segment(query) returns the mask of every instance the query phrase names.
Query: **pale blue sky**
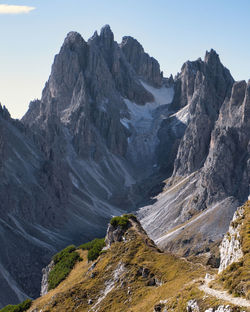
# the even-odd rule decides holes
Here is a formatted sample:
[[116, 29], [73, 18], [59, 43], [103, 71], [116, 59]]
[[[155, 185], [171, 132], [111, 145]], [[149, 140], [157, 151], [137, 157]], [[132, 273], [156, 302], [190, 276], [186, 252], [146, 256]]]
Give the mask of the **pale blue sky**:
[[[26, 112], [30, 100], [40, 98], [42, 89], [49, 75], [54, 56], [59, 50], [67, 33], [72, 30], [77, 31], [87, 40], [94, 32], [106, 24], [110, 25], [118, 43], [124, 35], [131, 35], [141, 42], [147, 52], [158, 60], [165, 75], [176, 74], [186, 60], [194, 60], [200, 57], [204, 57], [205, 51], [214, 48], [219, 54], [222, 61], [229, 69], [236, 80], [250, 79], [250, 0], [132, 0], [12, 0], [0, 0], [0, 11], [7, 13], [13, 9], [3, 5], [16, 5], [36, 8], [28, 13], [20, 14], [0, 14], [0, 36], [1, 40], [0, 53], [0, 102], [6, 106], [13, 117], [19, 118]], [[18, 11], [30, 11], [26, 8], [22, 8]]]

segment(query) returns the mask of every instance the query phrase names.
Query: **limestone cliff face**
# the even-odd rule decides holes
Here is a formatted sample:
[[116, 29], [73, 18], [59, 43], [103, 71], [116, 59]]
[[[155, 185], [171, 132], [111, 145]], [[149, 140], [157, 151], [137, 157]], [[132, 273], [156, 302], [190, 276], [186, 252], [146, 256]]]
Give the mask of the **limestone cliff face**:
[[42, 270], [43, 276], [42, 274], [41, 289], [40, 296], [43, 296], [47, 294], [49, 289], [48, 278], [49, 280], [49, 274], [53, 268], [54, 266], [54, 261], [52, 261]]
[[243, 257], [243, 253], [241, 247], [241, 237], [240, 233], [242, 224], [242, 220], [238, 224], [238, 222], [244, 214], [244, 207], [239, 207], [234, 214], [232, 221], [230, 224], [228, 232], [225, 235], [220, 246], [220, 259], [221, 257], [220, 266], [218, 272], [220, 273], [225, 269], [231, 264], [238, 261]]
[[[221, 63], [218, 54], [213, 50], [206, 53], [204, 60], [199, 59], [193, 62], [187, 61], [175, 79], [175, 94], [171, 106], [174, 111], [179, 110], [178, 114], [173, 114], [172, 119], [167, 119], [162, 125], [159, 133], [160, 137], [160, 159], [162, 167], [171, 169], [170, 173], [173, 172], [173, 176], [183, 176], [188, 175], [202, 168], [208, 155], [211, 136], [215, 123], [218, 118], [220, 109], [224, 101], [230, 94], [233, 83], [233, 79], [229, 71]], [[171, 145], [171, 149], [166, 149], [164, 154], [164, 147]]]
[[218, 118], [220, 109], [225, 99], [230, 93], [233, 83], [233, 79], [229, 72], [221, 63], [218, 54], [213, 50], [206, 53], [204, 61], [199, 60], [195, 62], [188, 62], [184, 64], [181, 75], [177, 79], [181, 84], [181, 92], [177, 92], [175, 96], [180, 96], [179, 101], [179, 106], [182, 107], [189, 105], [189, 115], [190, 120], [184, 135], [181, 141], [175, 161], [174, 171], [173, 175], [187, 175], [195, 171], [200, 169], [203, 165], [208, 153], [211, 135], [215, 122]]
[[208, 204], [215, 200], [219, 201], [220, 199], [229, 195], [234, 196], [242, 202], [247, 199], [249, 192], [249, 184], [250, 168], [249, 170], [250, 158], [249, 150], [250, 144], [249, 138], [250, 124], [249, 120], [250, 98], [250, 82], [241, 81], [234, 83], [230, 97], [226, 100], [221, 108], [219, 116], [211, 136], [210, 149], [202, 173], [202, 192], [207, 193], [207, 202]]

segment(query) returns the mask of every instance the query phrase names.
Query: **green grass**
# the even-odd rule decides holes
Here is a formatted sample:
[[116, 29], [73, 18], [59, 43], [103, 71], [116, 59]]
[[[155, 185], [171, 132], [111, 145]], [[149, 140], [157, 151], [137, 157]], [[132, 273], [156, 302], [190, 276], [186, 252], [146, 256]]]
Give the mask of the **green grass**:
[[90, 242], [88, 242], [79, 246], [78, 248], [85, 250], [88, 250], [88, 261], [92, 261], [96, 260], [99, 256], [103, 248], [104, 246], [105, 248], [105, 239], [103, 238], [99, 239], [98, 237]]
[[69, 274], [73, 268], [76, 262], [80, 260], [80, 258], [79, 254], [75, 251], [76, 247], [72, 245], [67, 247], [63, 250], [55, 255], [53, 258], [54, 263], [54, 267], [53, 268], [49, 274], [48, 282], [49, 286], [49, 290], [56, 288]]
[[0, 312], [22, 312], [27, 311], [30, 307], [32, 303], [32, 300], [30, 299], [28, 299], [23, 302], [17, 305], [9, 305], [1, 309]]
[[119, 226], [124, 229], [127, 229], [129, 223], [129, 219], [136, 219], [136, 217], [132, 214], [126, 214], [122, 216], [117, 216], [112, 218], [110, 222], [111, 225], [116, 228]]

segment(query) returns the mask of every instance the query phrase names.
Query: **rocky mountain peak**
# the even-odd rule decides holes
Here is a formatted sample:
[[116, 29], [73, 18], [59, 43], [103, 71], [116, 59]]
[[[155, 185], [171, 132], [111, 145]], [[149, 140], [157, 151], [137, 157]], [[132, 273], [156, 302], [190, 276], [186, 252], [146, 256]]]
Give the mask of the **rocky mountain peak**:
[[206, 51], [205, 57], [204, 59], [205, 63], [209, 63], [208, 64], [211, 62], [220, 62], [220, 60], [219, 56], [215, 50], [214, 49], [210, 49], [210, 51]]
[[[87, 44], [80, 34], [77, 32], [71, 32], [69, 33], [68, 33], [61, 48], [59, 53], [56, 57], [53, 66], [54, 67], [57, 65], [61, 66], [61, 64], [57, 64], [56, 59], [61, 57], [64, 61], [66, 66], [67, 57], [68, 58], [70, 62], [74, 57], [74, 61], [79, 63], [79, 65], [82, 69], [86, 64], [86, 56]], [[53, 67], [52, 69], [52, 75], [53, 73]], [[73, 67], [71, 71], [74, 69]], [[64, 75], [66, 74], [65, 72]]]
[[102, 49], [102, 52], [109, 50], [114, 47], [114, 43], [115, 43], [114, 39], [114, 35], [109, 25], [105, 25], [101, 28], [100, 35], [99, 35], [97, 31], [95, 31], [92, 37], [88, 39], [88, 44], [92, 46], [94, 45], [97, 46]]
[[84, 40], [81, 35], [77, 32], [72, 31], [68, 33], [65, 39], [64, 44], [65, 45], [72, 45], [80, 43], [81, 45], [84, 41]]
[[109, 25], [106, 25], [102, 27], [100, 34], [100, 40], [104, 45], [106, 48], [110, 48], [112, 45], [114, 41], [114, 35]]
[[128, 61], [131, 64], [135, 71], [140, 77], [156, 87], [160, 87], [162, 84], [162, 78], [163, 78], [158, 61], [152, 57], [149, 56], [144, 50], [141, 44], [134, 38], [129, 36], [124, 36], [120, 45], [120, 46]]
[[10, 114], [8, 110], [4, 105], [2, 106], [0, 102], [0, 115], [5, 119], [9, 119], [10, 118]]
[[92, 36], [88, 39], [88, 44], [91, 44], [91, 42], [95, 42], [98, 41], [99, 37], [97, 30], [96, 30]]
[[[40, 100], [33, 101], [21, 124], [13, 128], [13, 121], [5, 120], [1, 116], [10, 117], [5, 108], [0, 107], [0, 197], [3, 209], [2, 217], [7, 226], [0, 224], [0, 233], [4, 233], [2, 241], [8, 236], [16, 240], [22, 249], [17, 253], [26, 260], [21, 271], [15, 260], [16, 250], [11, 241], [1, 246], [6, 256], [0, 263], [12, 276], [26, 295], [36, 296], [38, 288], [30, 283], [34, 280], [40, 284], [39, 278], [41, 266], [40, 255], [44, 255], [43, 264], [48, 262], [48, 254], [70, 242], [76, 243], [104, 235], [106, 224], [112, 215], [120, 215], [144, 205], [140, 219], [151, 237], [168, 250], [180, 247], [185, 256], [194, 251], [189, 247], [198, 246], [195, 252], [203, 252], [205, 245], [220, 238], [227, 227], [238, 201], [242, 201], [249, 193], [249, 150], [250, 83], [234, 82], [230, 72], [221, 64], [218, 54], [213, 50], [206, 53], [205, 60], [188, 61], [184, 65], [180, 74], [174, 79], [163, 78], [158, 62], [147, 54], [140, 43], [132, 37], [124, 37], [120, 45], [115, 41], [111, 28], [107, 25], [86, 42], [78, 32], [69, 32], [59, 53], [55, 58], [51, 73]], [[110, 227], [110, 241], [124, 239], [124, 228]], [[189, 219], [193, 222], [173, 231], [170, 237], [160, 236]], [[173, 186], [172, 190], [159, 194], [159, 198], [149, 198], [158, 193], [168, 177], [166, 189]], [[35, 276], [32, 281], [28, 274], [30, 267], [35, 268]], [[8, 302], [4, 292], [0, 297], [0, 305]], [[21, 228], [26, 232], [24, 237], [14, 234]], [[212, 218], [206, 219], [206, 212], [209, 207]], [[195, 219], [197, 211], [201, 211], [201, 218]], [[16, 290], [12, 289], [5, 292], [12, 295]], [[31, 247], [35, 250], [26, 257]], [[132, 223], [130, 229], [139, 227]], [[26, 274], [24, 284], [22, 274]], [[224, 203], [217, 207], [218, 202]]]
[[144, 50], [141, 44], [134, 38], [130, 36], [124, 36], [122, 39], [122, 41], [120, 45], [121, 47], [128, 46], [128, 47], [137, 49], [137, 52], [144, 52]]

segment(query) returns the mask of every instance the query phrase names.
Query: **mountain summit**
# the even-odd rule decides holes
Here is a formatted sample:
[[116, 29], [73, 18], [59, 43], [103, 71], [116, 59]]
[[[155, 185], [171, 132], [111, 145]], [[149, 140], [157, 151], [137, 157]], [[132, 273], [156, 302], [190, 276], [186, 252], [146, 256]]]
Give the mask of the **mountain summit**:
[[140, 43], [132, 37], [124, 37], [119, 45], [115, 40], [110, 27], [106, 25], [86, 42], [79, 33], [69, 32], [59, 52], [55, 57], [50, 76], [44, 88], [41, 99], [31, 102], [28, 110], [21, 121], [13, 121], [5, 108], [0, 108], [0, 233], [1, 237], [0, 274], [0, 305], [21, 301], [28, 296], [34, 298], [40, 294], [41, 269], [47, 265], [55, 252], [72, 243], [79, 244], [104, 235], [110, 217], [135, 210], [142, 225], [152, 239], [163, 248], [186, 256], [195, 253], [202, 253], [220, 242], [237, 207], [246, 200], [249, 193], [250, 167], [249, 123], [250, 113], [250, 82], [234, 82], [229, 70], [221, 64], [218, 54], [213, 50], [206, 53], [205, 59], [185, 63], [176, 77], [164, 78], [157, 61], [146, 53]]

